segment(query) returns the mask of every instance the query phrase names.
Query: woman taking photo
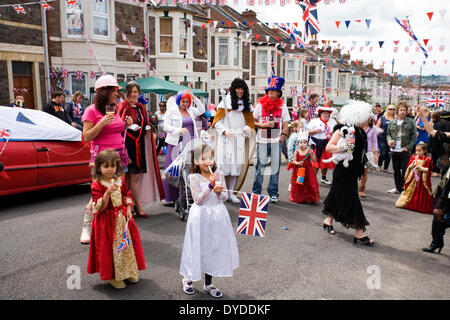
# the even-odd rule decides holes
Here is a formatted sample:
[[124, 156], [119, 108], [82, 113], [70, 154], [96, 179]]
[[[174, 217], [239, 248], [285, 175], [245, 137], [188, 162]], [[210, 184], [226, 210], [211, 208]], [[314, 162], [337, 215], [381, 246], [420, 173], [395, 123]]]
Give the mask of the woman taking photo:
[[386, 134], [389, 123], [395, 119], [395, 113], [396, 109], [394, 105], [388, 105], [385, 114], [378, 119], [377, 126], [383, 130], [377, 137], [379, 150], [378, 164], [380, 171], [384, 161], [384, 167], [383, 172], [389, 173], [388, 169], [390, 164], [389, 147], [387, 143], [387, 136]]
[[[118, 112], [123, 122], [130, 118], [131, 120], [126, 132], [125, 145], [130, 159], [126, 176], [127, 187], [132, 191], [135, 204], [134, 210], [139, 217], [147, 218], [148, 216], [145, 212], [145, 207], [164, 197], [161, 177], [156, 152], [156, 146], [153, 137], [147, 113], [143, 105], [138, 102], [140, 94], [140, 87], [138, 83], [134, 81], [127, 82], [125, 90], [125, 99], [118, 104]], [[142, 179], [145, 179], [148, 183], [144, 186]], [[155, 189], [155, 181], [157, 186]], [[149, 184], [152, 187], [148, 188]]]
[[[182, 141], [183, 148], [189, 140], [200, 137], [198, 135], [197, 124], [195, 118], [201, 115], [205, 112], [205, 108], [201, 101], [188, 89], [178, 93], [176, 97], [170, 97], [167, 104], [168, 108], [164, 118], [164, 123], [163, 127], [165, 132], [167, 133], [166, 140], [167, 145], [165, 163], [165, 170], [180, 153], [179, 142]], [[173, 202], [178, 199], [179, 193], [179, 188], [171, 185], [165, 180], [163, 182], [165, 198], [164, 202], [168, 203]]]
[[[365, 131], [361, 126], [373, 116], [372, 110], [372, 106], [364, 102], [355, 102], [348, 105], [344, 106], [340, 112], [340, 124], [335, 126], [333, 135], [326, 147], [326, 151], [333, 153], [352, 152], [353, 158], [349, 163], [348, 167], [344, 166], [342, 161], [337, 164], [333, 172], [333, 181], [328, 195], [324, 202], [323, 213], [328, 217], [324, 220], [323, 228], [328, 230], [329, 234], [335, 234], [333, 227], [333, 219], [341, 223], [347, 228], [355, 228], [354, 243], [360, 241], [366, 246], [372, 246], [374, 242], [365, 234], [366, 226], [370, 224], [365, 217], [358, 193], [358, 180], [362, 175], [364, 171], [364, 155], [367, 149], [367, 136]], [[349, 145], [339, 144], [338, 147], [338, 142], [341, 137], [340, 130], [344, 125], [355, 127], [355, 143], [353, 149]]]
[[[93, 167], [98, 153], [106, 149], [112, 149], [116, 150], [120, 157], [122, 166], [126, 168], [128, 164], [128, 157], [123, 138], [122, 133], [125, 129], [125, 124], [121, 119], [116, 111], [116, 107], [115, 103], [118, 96], [118, 90], [122, 88], [117, 84], [117, 80], [112, 75], [105, 75], [96, 80], [94, 91], [96, 92], [94, 98], [94, 103], [87, 108], [82, 116], [83, 126], [83, 139], [92, 146], [90, 149], [91, 153], [90, 166]], [[84, 223], [80, 240], [81, 244], [89, 244], [92, 219], [92, 198], [86, 207], [84, 218]], [[133, 124], [128, 121], [128, 125]]]

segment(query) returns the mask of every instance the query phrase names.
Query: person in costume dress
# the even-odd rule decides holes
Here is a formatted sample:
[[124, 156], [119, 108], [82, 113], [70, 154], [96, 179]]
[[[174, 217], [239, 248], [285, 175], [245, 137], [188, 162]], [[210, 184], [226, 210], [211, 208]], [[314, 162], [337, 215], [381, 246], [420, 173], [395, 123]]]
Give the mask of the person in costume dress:
[[139, 281], [139, 270], [145, 270], [145, 260], [139, 233], [131, 212], [133, 204], [131, 193], [127, 188], [124, 177], [119, 175], [122, 169], [119, 156], [113, 149], [107, 149], [99, 153], [96, 158], [91, 187], [94, 217], [93, 221], [87, 269], [87, 274], [99, 273], [101, 280], [108, 280], [113, 287], [119, 289], [125, 288], [124, 280], [134, 283]]
[[[115, 104], [121, 88], [114, 77], [110, 75], [106, 75], [98, 78], [95, 83], [95, 90], [94, 102], [84, 112], [82, 117], [83, 125], [83, 140], [90, 144], [90, 149], [91, 157], [89, 166], [93, 167], [97, 154], [102, 151], [110, 148], [116, 150], [120, 155], [122, 167], [126, 170], [128, 163], [128, 155], [122, 135], [127, 125], [131, 125], [131, 119], [127, 120], [126, 125], [122, 120], [116, 110]], [[92, 219], [92, 198], [85, 209], [82, 232], [80, 238], [80, 243], [85, 244], [89, 244], [91, 231]]]
[[[292, 122], [290, 127], [291, 131], [287, 142], [288, 162], [290, 163], [293, 161], [295, 152], [297, 148], [298, 137], [297, 133], [301, 127], [301, 130], [305, 128], [302, 123], [301, 121], [297, 120]], [[289, 183], [288, 190], [288, 192], [291, 192], [292, 183]], [[288, 164], [287, 170], [294, 170], [288, 166]]]
[[[336, 125], [331, 139], [326, 147], [327, 151], [331, 153], [339, 153], [352, 151], [353, 158], [349, 163], [348, 167], [343, 166], [343, 160], [337, 164], [333, 172], [333, 180], [328, 194], [324, 202], [323, 213], [327, 216], [323, 222], [323, 228], [332, 234], [336, 234], [333, 227], [333, 220], [340, 222], [347, 228], [351, 227], [355, 229], [354, 238], [354, 242], [360, 241], [367, 246], [372, 246], [374, 242], [365, 234], [366, 226], [370, 224], [365, 217], [358, 193], [358, 179], [362, 176], [364, 169], [364, 155], [367, 149], [367, 139], [366, 132], [360, 126], [373, 116], [372, 110], [372, 106], [364, 102], [358, 101], [344, 106], [340, 112], [340, 124]], [[342, 137], [339, 129], [345, 125], [355, 127], [355, 142], [353, 152], [349, 145], [338, 145], [338, 141]]]
[[282, 87], [285, 80], [282, 78], [274, 75], [268, 78], [268, 82], [269, 86], [265, 89], [266, 94], [259, 99], [253, 113], [255, 121], [255, 126], [258, 130], [256, 139], [257, 143], [257, 162], [255, 170], [255, 175], [252, 192], [256, 194], [261, 194], [263, 181], [265, 173], [267, 167], [270, 166], [270, 179], [267, 189], [272, 203], [278, 203], [278, 199], [279, 195], [278, 190], [279, 170], [280, 170], [282, 146], [286, 138], [289, 129], [288, 124], [290, 120], [289, 111], [282, 98]]
[[308, 144], [309, 136], [307, 130], [300, 130], [296, 135], [298, 136], [297, 141], [297, 148], [288, 166], [288, 169], [293, 169], [291, 180], [291, 186], [290, 201], [298, 203], [318, 203], [320, 200], [320, 194], [316, 175], [312, 166], [312, 161], [315, 161], [315, 156], [312, 150], [308, 148]]
[[241, 174], [241, 168], [245, 161], [245, 139], [250, 137], [251, 131], [255, 127], [248, 87], [244, 80], [237, 78], [232, 81], [228, 93], [218, 106], [217, 111], [211, 128], [215, 128], [217, 135], [216, 155], [218, 168], [223, 172], [229, 190], [228, 199], [235, 203], [241, 202], [234, 194], [237, 179]]
[[[165, 132], [167, 133], [166, 138], [167, 147], [166, 152], [165, 165], [164, 169], [166, 169], [181, 152], [179, 144], [181, 139], [183, 148], [190, 139], [199, 138], [197, 129], [200, 124], [198, 124], [195, 118], [205, 113], [205, 108], [202, 102], [196, 97], [192, 93], [188, 88], [187, 90], [180, 92], [175, 96], [170, 97], [167, 104], [168, 108], [164, 118], [164, 123], [163, 127]], [[178, 188], [169, 184], [165, 179], [163, 182], [165, 198], [164, 202], [172, 202], [178, 199], [179, 195], [179, 190], [183, 188], [181, 184]]]
[[[446, 229], [450, 227], [450, 169], [449, 165], [450, 159], [450, 132], [446, 131], [436, 130], [426, 118], [425, 110], [420, 106], [418, 110], [420, 117], [427, 132], [434, 140], [436, 144], [440, 144], [445, 151], [444, 155], [438, 159], [437, 164], [441, 169], [441, 180], [434, 193], [434, 201], [432, 206], [433, 210], [433, 218], [431, 230], [432, 240], [431, 244], [427, 247], [421, 248], [424, 252], [434, 253], [437, 249], [439, 254], [444, 246], [444, 237]], [[445, 122], [448, 120], [441, 120]]]
[[400, 196], [395, 205], [397, 208], [403, 208], [428, 214], [432, 214], [432, 204], [434, 200], [431, 182], [431, 159], [427, 154], [427, 146], [423, 143], [419, 143], [416, 147], [416, 154], [411, 157], [405, 176], [405, 189]]
[[332, 110], [329, 106], [322, 106], [317, 108], [317, 110], [319, 117], [311, 120], [308, 124], [308, 131], [311, 138], [315, 145], [315, 151], [316, 161], [312, 163], [316, 173], [316, 175], [320, 168], [321, 174], [321, 182], [327, 184], [331, 184], [326, 176], [328, 169], [333, 169], [335, 165], [333, 162], [325, 163], [322, 161], [331, 158], [332, 155], [326, 150], [326, 146], [331, 137], [334, 128], [336, 124], [336, 121], [330, 117]]
[[235, 235], [227, 209], [224, 204], [228, 196], [226, 184], [223, 174], [215, 165], [213, 148], [205, 144], [196, 147], [191, 158], [191, 173], [189, 177], [190, 185], [194, 203], [190, 209], [186, 229], [180, 267], [180, 273], [183, 277], [183, 291], [190, 295], [195, 293], [193, 282], [202, 280], [202, 273], [205, 273], [205, 281], [203, 289], [216, 299], [222, 297], [221, 291], [212, 282], [212, 277], [232, 277], [234, 269], [239, 267], [239, 255]]
[[[127, 187], [132, 190], [134, 198], [136, 215], [140, 217], [147, 218], [148, 216], [145, 212], [144, 206], [164, 198], [164, 193], [160, 171], [156, 151], [156, 145], [154, 141], [147, 112], [142, 104], [138, 102], [140, 95], [140, 87], [138, 83], [134, 81], [127, 82], [125, 90], [126, 94], [126, 99], [119, 103], [117, 107], [120, 117], [124, 122], [128, 119], [132, 119], [132, 125], [129, 125], [126, 132], [125, 145], [130, 159], [126, 176]], [[143, 179], [149, 180], [145, 182], [152, 186], [149, 188], [142, 188]]]

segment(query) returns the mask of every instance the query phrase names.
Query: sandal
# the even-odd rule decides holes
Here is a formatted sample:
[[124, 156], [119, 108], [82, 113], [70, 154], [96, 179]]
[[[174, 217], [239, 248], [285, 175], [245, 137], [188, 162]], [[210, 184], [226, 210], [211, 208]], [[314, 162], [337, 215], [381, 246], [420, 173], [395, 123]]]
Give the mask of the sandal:
[[336, 234], [332, 225], [328, 225], [324, 223], [323, 225], [323, 229], [325, 229], [331, 234]]
[[365, 246], [373, 246], [374, 242], [372, 242], [372, 240], [367, 236], [363, 236], [365, 237], [359, 238], [354, 237], [354, 243], [356, 244], [358, 240], [362, 242]]
[[190, 280], [184, 279], [182, 280], [183, 286], [183, 290], [186, 294], [191, 295], [192, 295], [196, 292], [195, 291], [193, 287], [193, 282]]
[[221, 293], [220, 289], [216, 288], [213, 284], [211, 284], [208, 286], [204, 285], [204, 291], [209, 293], [212, 297], [216, 298], [220, 298], [222, 297], [222, 293]]

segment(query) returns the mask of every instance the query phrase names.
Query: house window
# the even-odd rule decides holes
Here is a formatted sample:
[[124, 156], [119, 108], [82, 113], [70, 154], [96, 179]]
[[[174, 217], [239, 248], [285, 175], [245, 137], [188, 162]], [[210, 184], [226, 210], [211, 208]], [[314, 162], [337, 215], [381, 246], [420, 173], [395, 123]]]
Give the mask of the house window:
[[163, 53], [172, 53], [173, 51], [173, 41], [172, 18], [161, 17], [160, 20], [160, 52]]
[[316, 83], [316, 72], [317, 66], [309, 66], [308, 69], [308, 82], [309, 84], [313, 84]]
[[183, 55], [188, 53], [188, 32], [189, 20], [181, 19], [180, 18], [179, 31], [179, 36], [180, 34], [179, 43], [179, 53]]
[[303, 61], [299, 59], [298, 62], [298, 74], [297, 78], [300, 82], [302, 78], [301, 74], [302, 76]]
[[295, 79], [295, 64], [294, 60], [287, 60], [286, 69], [286, 80], [289, 80], [294, 81]]
[[219, 56], [219, 65], [225, 66], [228, 65], [228, 39], [226, 38], [227, 39], [221, 38], [223, 39], [219, 39], [219, 44], [218, 42], [219, 48], [218, 47]]
[[108, 1], [104, 1], [102, 2], [94, 2], [93, 5], [94, 6], [93, 11], [93, 32], [95, 36], [105, 37], [109, 37], [109, 14]]
[[260, 75], [267, 75], [267, 67], [268, 59], [268, 51], [266, 50], [260, 50], [258, 51], [257, 66], [257, 74]]
[[346, 89], [346, 76], [344, 75], [340, 75], [339, 78], [339, 89]]
[[84, 30], [84, 21], [83, 4], [83, 0], [79, 0], [74, 6], [69, 6], [66, 2], [66, 26], [67, 36], [74, 37], [80, 37]]
[[240, 53], [240, 43], [239, 39], [235, 38], [234, 41], [234, 61], [233, 65], [237, 67], [239, 66], [239, 61], [240, 61], [239, 57]]
[[87, 79], [86, 81], [87, 74], [85, 73], [83, 73], [83, 75], [79, 81], [77, 78], [77, 74], [70, 74], [70, 81], [71, 93], [73, 94], [78, 91], [79, 91], [84, 95], [86, 96], [87, 90]]
[[286, 103], [287, 107], [293, 107], [293, 98], [287, 98]]
[[332, 71], [326, 71], [325, 78], [326, 76], [325, 81], [325, 87], [327, 88], [331, 88], [332, 86]]

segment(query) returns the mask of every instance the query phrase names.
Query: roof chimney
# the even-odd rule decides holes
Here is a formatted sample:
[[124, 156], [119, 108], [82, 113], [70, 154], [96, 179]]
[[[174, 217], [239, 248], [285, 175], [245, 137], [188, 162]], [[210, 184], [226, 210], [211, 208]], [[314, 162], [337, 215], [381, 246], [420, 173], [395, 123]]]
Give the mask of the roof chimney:
[[256, 21], [256, 13], [254, 11], [250, 10], [247, 10], [241, 13], [241, 14], [248, 22], [252, 22], [255, 23]]

